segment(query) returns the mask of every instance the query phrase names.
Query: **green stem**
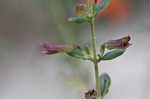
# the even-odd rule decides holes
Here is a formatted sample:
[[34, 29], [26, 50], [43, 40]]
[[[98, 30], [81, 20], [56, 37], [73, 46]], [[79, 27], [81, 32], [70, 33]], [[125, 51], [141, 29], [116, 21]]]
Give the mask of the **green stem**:
[[98, 68], [98, 64], [96, 50], [96, 40], [94, 28], [94, 21], [95, 19], [93, 15], [94, 14], [93, 11], [93, 7], [92, 0], [88, 0], [89, 15], [89, 20], [91, 31], [92, 40], [93, 54], [93, 61], [95, 69], [95, 74], [96, 84], [96, 88], [98, 95], [99, 99], [102, 99], [100, 86], [99, 73]]
[[98, 95], [98, 97], [101, 97], [98, 99], [102, 99], [101, 96], [100, 82], [99, 77], [98, 64], [96, 50], [96, 39], [94, 29], [94, 18], [92, 18], [90, 22], [91, 33], [92, 39], [93, 55], [93, 61], [95, 68], [95, 75], [96, 83], [96, 87]]

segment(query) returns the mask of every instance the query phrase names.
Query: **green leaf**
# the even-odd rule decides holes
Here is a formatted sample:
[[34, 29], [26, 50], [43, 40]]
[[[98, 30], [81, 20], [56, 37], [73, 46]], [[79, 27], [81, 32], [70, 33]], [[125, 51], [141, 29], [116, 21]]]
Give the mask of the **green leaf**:
[[116, 49], [114, 50], [109, 52], [104, 55], [101, 59], [104, 60], [111, 60], [116, 58], [123, 54], [125, 51], [125, 49]]
[[73, 18], [69, 18], [68, 21], [74, 23], [81, 23], [88, 22], [88, 18], [82, 17], [71, 17]]
[[107, 73], [102, 73], [104, 74], [101, 74], [99, 78], [100, 80], [101, 90], [101, 94], [103, 98], [108, 92], [110, 87], [111, 82], [111, 78], [110, 77]]
[[90, 55], [90, 49], [88, 45], [85, 46], [85, 51], [87, 55]]
[[75, 58], [80, 59], [87, 60], [91, 60], [91, 57], [85, 53], [86, 52], [79, 50], [81, 49], [76, 49], [70, 52], [67, 52], [66, 54]]
[[79, 58], [84, 56], [82, 52], [78, 49], [76, 49], [72, 51], [67, 53], [68, 55], [74, 57]]
[[104, 5], [104, 9], [108, 7], [110, 5], [111, 1], [112, 0], [105, 0]]
[[103, 44], [102, 46], [101, 44], [100, 53], [101, 58], [104, 54], [105, 50], [105, 45]]
[[96, 6], [95, 13], [96, 11], [95, 15], [98, 15], [99, 14], [110, 5], [111, 1], [112, 0], [102, 0], [102, 2], [101, 2]]

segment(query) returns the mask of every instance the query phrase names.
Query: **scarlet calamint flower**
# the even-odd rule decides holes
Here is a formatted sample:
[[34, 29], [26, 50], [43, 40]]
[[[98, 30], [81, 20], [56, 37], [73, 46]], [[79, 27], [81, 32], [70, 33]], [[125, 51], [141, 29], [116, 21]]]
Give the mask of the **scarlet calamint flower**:
[[64, 52], [70, 52], [74, 50], [75, 49], [80, 49], [80, 47], [75, 45], [63, 44], [52, 44], [44, 43], [41, 45], [42, 47], [41, 53], [44, 54], [50, 55], [53, 54]]
[[105, 48], [110, 49], [108, 50], [119, 48], [125, 49], [129, 47], [131, 44], [129, 42], [131, 38], [129, 37], [131, 36], [127, 36], [120, 39], [114, 40], [109, 40], [109, 41], [105, 43]]

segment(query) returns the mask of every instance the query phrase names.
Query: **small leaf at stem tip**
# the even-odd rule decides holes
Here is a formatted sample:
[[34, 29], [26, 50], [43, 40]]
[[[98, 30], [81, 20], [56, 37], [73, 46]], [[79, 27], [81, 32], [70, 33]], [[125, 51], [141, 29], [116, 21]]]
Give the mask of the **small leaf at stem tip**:
[[110, 77], [107, 73], [102, 73], [104, 74], [101, 74], [99, 78], [100, 80], [101, 90], [101, 94], [103, 98], [108, 92], [110, 87], [111, 82], [111, 78]]
[[111, 1], [112, 0], [105, 0], [104, 3], [104, 9], [108, 7], [110, 5]]
[[69, 22], [76, 23], [81, 23], [88, 22], [88, 18], [82, 17], [72, 17], [68, 19]]
[[111, 1], [112, 0], [102, 0], [102, 2], [101, 2], [97, 5], [95, 11], [97, 16], [99, 14], [110, 5]]
[[113, 50], [105, 54], [101, 59], [102, 60], [111, 60], [116, 58], [122, 55], [125, 51], [125, 49], [117, 49]]

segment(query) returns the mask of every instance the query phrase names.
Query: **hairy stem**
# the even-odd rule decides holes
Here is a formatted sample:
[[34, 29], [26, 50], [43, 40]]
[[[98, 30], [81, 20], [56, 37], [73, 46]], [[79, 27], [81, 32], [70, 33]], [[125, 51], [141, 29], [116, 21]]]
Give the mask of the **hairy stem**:
[[98, 68], [98, 64], [96, 50], [96, 40], [94, 28], [94, 21], [95, 19], [93, 15], [94, 15], [93, 11], [93, 7], [92, 0], [88, 0], [89, 15], [90, 20], [89, 21], [90, 26], [91, 30], [92, 43], [93, 51], [93, 62], [95, 69], [94, 67], [95, 71], [95, 75], [96, 83], [96, 88], [98, 95], [99, 99], [102, 99], [100, 86], [99, 73]]
[[92, 18], [90, 22], [91, 33], [92, 39], [93, 55], [93, 61], [95, 69], [95, 75], [96, 83], [96, 87], [98, 95], [100, 98], [98, 99], [101, 99], [101, 95], [100, 82], [99, 77], [98, 64], [96, 50], [96, 39], [94, 29], [94, 18]]

